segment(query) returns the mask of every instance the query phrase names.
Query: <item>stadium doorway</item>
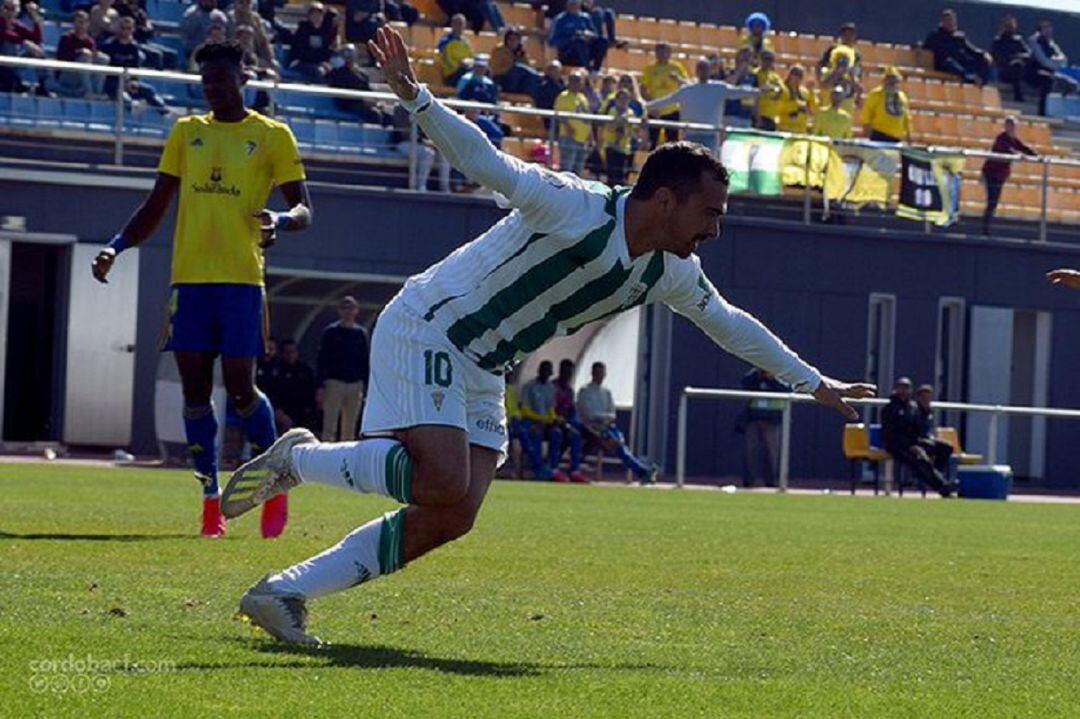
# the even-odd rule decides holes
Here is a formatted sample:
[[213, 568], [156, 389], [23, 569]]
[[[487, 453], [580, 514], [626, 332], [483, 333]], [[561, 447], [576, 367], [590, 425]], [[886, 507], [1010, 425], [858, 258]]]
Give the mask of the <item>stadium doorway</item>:
[[[1046, 406], [1048, 401], [1052, 318], [1051, 312], [998, 307], [976, 306], [971, 310], [968, 391], [968, 401], [973, 403], [1032, 406]], [[1046, 417], [1033, 418], [1000, 416], [998, 420], [996, 458], [998, 463], [1012, 465], [1015, 476], [1032, 479], [1041, 479], [1045, 473], [1046, 435]], [[989, 435], [989, 416], [975, 413], [968, 418], [968, 443], [974, 447], [986, 447]]]
[[72, 235], [0, 231], [0, 402], [3, 442], [10, 447], [42, 442], [90, 445], [125, 446], [130, 442], [134, 371], [135, 314], [137, 306], [137, 252], [111, 275], [108, 289], [93, 280], [88, 270], [98, 245], [78, 244]]

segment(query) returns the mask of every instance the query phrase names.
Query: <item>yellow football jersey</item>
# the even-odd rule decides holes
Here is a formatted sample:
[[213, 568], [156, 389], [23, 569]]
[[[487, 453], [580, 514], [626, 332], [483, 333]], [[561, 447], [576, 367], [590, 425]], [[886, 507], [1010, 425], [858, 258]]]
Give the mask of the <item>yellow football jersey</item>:
[[157, 171], [180, 178], [180, 194], [173, 248], [172, 283], [206, 284], [211, 283], [263, 285], [263, 252], [259, 245], [261, 238], [257, 213], [263, 209], [274, 186], [305, 179], [305, 173], [294, 136], [287, 125], [250, 110], [243, 121], [226, 123], [214, 120], [212, 113], [181, 118], [171, 131]]

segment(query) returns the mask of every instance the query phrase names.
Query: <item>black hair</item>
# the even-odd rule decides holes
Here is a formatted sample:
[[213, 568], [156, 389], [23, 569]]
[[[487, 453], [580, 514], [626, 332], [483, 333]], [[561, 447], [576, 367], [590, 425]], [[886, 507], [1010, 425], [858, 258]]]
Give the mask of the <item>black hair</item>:
[[568, 358], [566, 358], [561, 360], [559, 365], [560, 371], [567, 367], [574, 368], [574, 361]]
[[729, 175], [723, 164], [705, 147], [695, 143], [682, 141], [662, 145], [649, 154], [641, 170], [637, 181], [631, 193], [631, 198], [639, 200], [649, 200], [660, 188], [667, 188], [673, 191], [680, 200], [700, 187], [702, 173], [712, 172], [717, 180], [727, 186], [729, 182]]
[[242, 45], [237, 40], [227, 40], [219, 43], [204, 44], [195, 52], [194, 59], [198, 65], [210, 62], [227, 62], [233, 64], [238, 68], [242, 68], [245, 51]]
[[592, 364], [591, 370], [594, 372], [598, 369], [606, 369], [605, 362], [597, 361]]
[[547, 360], [543, 360], [538, 367], [538, 371], [542, 371], [546, 366], [549, 371], [553, 370], [553, 365], [551, 361]]

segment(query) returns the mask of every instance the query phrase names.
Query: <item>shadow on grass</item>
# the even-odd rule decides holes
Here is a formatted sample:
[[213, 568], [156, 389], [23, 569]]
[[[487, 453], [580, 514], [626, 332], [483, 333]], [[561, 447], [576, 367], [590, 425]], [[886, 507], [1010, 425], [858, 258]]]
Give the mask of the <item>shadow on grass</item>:
[[179, 664], [177, 669], [207, 670], [233, 669], [239, 667], [260, 667], [269, 669], [296, 668], [342, 667], [364, 669], [406, 668], [422, 669], [467, 676], [506, 677], [534, 676], [540, 673], [541, 667], [520, 662], [508, 663], [434, 657], [419, 651], [383, 646], [332, 644], [315, 647], [307, 647], [302, 645], [272, 644], [258, 644], [253, 648], [266, 654], [296, 657], [304, 656], [323, 661], [318, 664], [303, 662], [269, 663]]
[[641, 664], [616, 664], [594, 663], [544, 664], [525, 662], [502, 662], [434, 657], [420, 651], [379, 645], [330, 644], [319, 647], [273, 643], [258, 643], [253, 648], [266, 654], [290, 657], [307, 657], [324, 661], [317, 664], [301, 661], [268, 663], [180, 664], [177, 668], [181, 670], [217, 670], [244, 667], [271, 669], [337, 667], [365, 669], [407, 668], [428, 670], [464, 676], [497, 677], [533, 677], [549, 671], [590, 669], [645, 671], [668, 671], [672, 668], [649, 663]]
[[197, 535], [191, 534], [108, 534], [88, 533], [84, 534], [62, 533], [17, 533], [0, 531], [0, 540], [10, 539], [15, 540], [43, 540], [66, 541], [98, 541], [131, 542], [180, 539], [198, 539]]

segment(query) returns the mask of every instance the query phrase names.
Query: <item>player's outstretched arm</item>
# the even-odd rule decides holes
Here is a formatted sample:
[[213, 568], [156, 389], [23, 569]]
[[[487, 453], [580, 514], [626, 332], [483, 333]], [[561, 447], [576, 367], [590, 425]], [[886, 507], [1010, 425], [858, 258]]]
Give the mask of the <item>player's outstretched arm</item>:
[[118, 254], [125, 249], [139, 245], [155, 231], [169, 207], [179, 187], [180, 178], [159, 172], [154, 186], [146, 198], [129, 219], [122, 231], [115, 236], [96, 256], [92, 263], [91, 270], [94, 278], [103, 283], [107, 283], [107, 276]]
[[1046, 277], [1051, 284], [1080, 290], [1080, 270], [1064, 268], [1060, 268], [1047, 273]]
[[434, 144], [446, 157], [452, 166], [469, 178], [509, 198], [513, 197], [519, 178], [527, 166], [523, 162], [496, 149], [477, 126], [443, 105], [418, 83], [412, 68], [407, 46], [398, 32], [389, 25], [377, 31], [376, 38], [368, 43], [369, 50], [384, 73], [386, 81]]
[[672, 309], [692, 321], [723, 349], [753, 365], [767, 370], [801, 392], [810, 393], [821, 405], [834, 409], [852, 421], [859, 419], [858, 412], [844, 400], [876, 397], [876, 385], [859, 383], [846, 383], [823, 375], [815, 368], [808, 364], [751, 314], [728, 303], [702, 273], [695, 257], [691, 264], [681, 265], [672, 272], [678, 276], [673, 281], [674, 286], [665, 301]]

